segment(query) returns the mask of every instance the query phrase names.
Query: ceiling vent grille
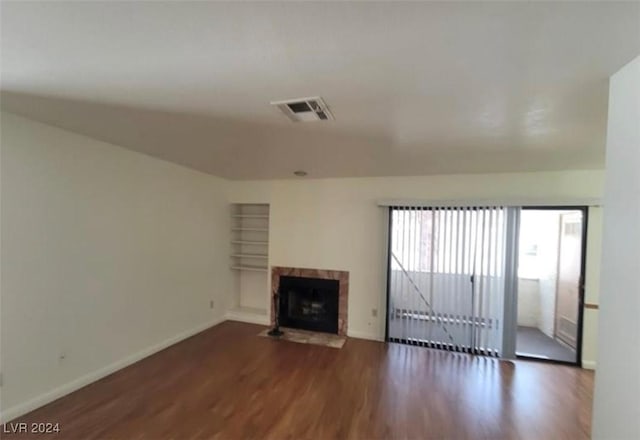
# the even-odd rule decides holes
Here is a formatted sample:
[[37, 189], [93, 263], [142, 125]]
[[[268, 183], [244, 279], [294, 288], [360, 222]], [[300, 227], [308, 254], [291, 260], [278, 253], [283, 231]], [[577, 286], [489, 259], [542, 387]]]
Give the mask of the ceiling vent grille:
[[324, 101], [319, 97], [309, 97], [279, 101], [273, 101], [270, 103], [278, 108], [293, 122], [303, 122], [320, 121], [335, 120]]

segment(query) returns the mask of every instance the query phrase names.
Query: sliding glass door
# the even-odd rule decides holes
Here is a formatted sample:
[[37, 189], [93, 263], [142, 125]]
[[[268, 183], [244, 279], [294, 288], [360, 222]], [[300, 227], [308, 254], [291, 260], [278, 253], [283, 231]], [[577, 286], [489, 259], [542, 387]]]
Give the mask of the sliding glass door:
[[580, 356], [587, 211], [587, 207], [531, 208], [493, 206], [477, 207], [409, 207], [395, 206], [390, 208], [389, 221], [387, 334], [388, 341], [511, 358], [517, 355], [579, 364]]
[[517, 356], [558, 361], [576, 364], [579, 360], [581, 316], [583, 288], [587, 209], [583, 208], [550, 208], [522, 208], [519, 241], [518, 294], [516, 352]]
[[511, 260], [514, 232], [517, 227], [517, 208], [491, 207], [450, 207], [436, 208], [394, 207], [390, 208], [388, 288], [388, 311], [387, 340], [392, 341], [495, 356], [500, 356], [508, 345], [504, 338], [506, 307], [511, 307], [506, 294], [513, 283], [515, 271]]

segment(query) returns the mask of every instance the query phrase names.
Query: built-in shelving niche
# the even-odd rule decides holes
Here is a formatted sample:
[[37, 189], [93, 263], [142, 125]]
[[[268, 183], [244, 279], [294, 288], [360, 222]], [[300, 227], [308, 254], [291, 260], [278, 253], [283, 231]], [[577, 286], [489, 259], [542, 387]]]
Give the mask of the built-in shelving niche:
[[269, 260], [269, 204], [253, 204], [237, 203], [231, 205], [231, 243], [230, 266], [235, 275], [235, 285], [236, 293], [226, 318], [236, 320], [264, 324], [269, 324], [268, 314], [270, 304], [268, 264]]

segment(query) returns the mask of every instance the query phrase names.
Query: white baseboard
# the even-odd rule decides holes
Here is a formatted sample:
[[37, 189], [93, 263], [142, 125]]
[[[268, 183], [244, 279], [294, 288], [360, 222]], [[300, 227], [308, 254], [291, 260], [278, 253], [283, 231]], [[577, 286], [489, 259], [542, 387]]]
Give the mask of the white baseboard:
[[4, 410], [0, 414], [0, 423], [5, 423], [47, 404], [100, 379], [143, 359], [181, 341], [225, 321], [223, 316], [212, 321], [181, 333], [157, 344], [144, 349], [97, 370], [87, 374], [27, 401]]
[[347, 334], [348, 338], [349, 337], [361, 339], [377, 341], [383, 342], [384, 341], [384, 337], [382, 337], [376, 334], [354, 330], [352, 330], [348, 329]]
[[596, 361], [588, 360], [582, 360], [582, 368], [584, 369], [595, 370], [596, 368]]

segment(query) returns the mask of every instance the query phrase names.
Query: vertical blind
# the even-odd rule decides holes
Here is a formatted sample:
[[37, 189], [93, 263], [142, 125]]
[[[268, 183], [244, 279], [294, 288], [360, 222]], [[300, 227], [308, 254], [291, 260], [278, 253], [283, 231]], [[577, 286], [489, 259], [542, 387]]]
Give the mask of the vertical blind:
[[388, 338], [392, 341], [497, 356], [501, 354], [504, 316], [507, 257], [509, 215], [512, 208], [494, 206], [490, 207], [423, 207], [392, 207], [390, 217]]

